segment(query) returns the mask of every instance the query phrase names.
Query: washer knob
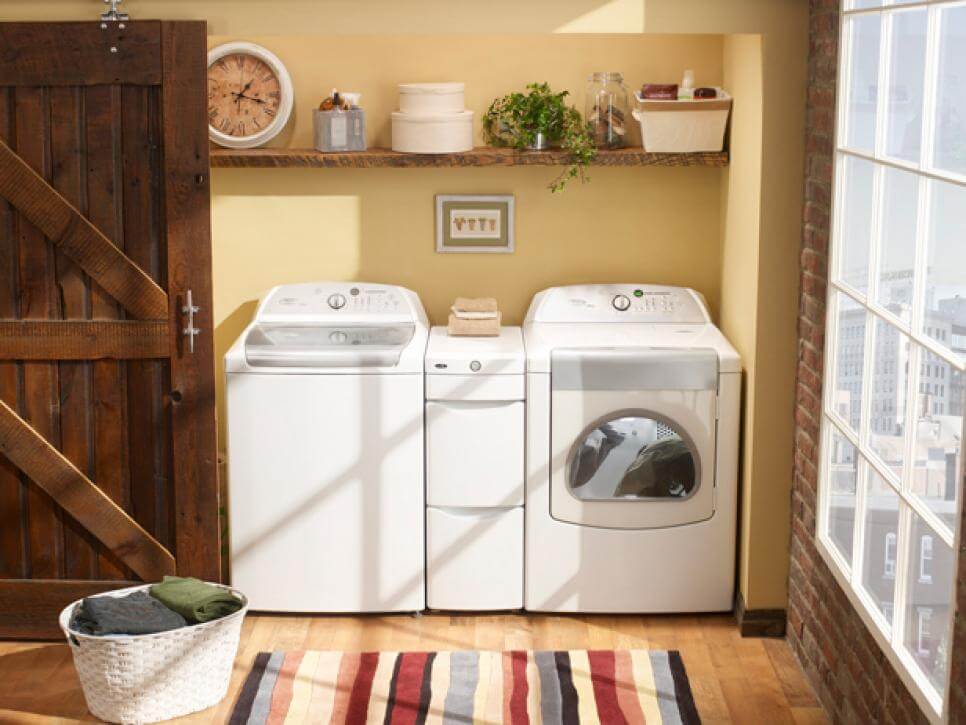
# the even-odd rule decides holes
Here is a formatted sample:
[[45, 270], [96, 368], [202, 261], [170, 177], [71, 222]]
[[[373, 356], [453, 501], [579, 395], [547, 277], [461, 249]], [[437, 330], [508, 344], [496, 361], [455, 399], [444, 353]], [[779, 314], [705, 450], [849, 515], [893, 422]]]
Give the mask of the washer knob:
[[347, 341], [348, 337], [345, 331], [340, 330], [336, 330], [329, 334], [329, 340], [334, 343], [339, 344], [343, 344]]
[[327, 301], [331, 308], [337, 310], [343, 308], [346, 304], [347, 301], [345, 296], [340, 293], [336, 293], [329, 296]]
[[619, 311], [625, 311], [629, 309], [631, 305], [631, 300], [626, 295], [618, 294], [612, 299], [612, 304], [615, 309]]

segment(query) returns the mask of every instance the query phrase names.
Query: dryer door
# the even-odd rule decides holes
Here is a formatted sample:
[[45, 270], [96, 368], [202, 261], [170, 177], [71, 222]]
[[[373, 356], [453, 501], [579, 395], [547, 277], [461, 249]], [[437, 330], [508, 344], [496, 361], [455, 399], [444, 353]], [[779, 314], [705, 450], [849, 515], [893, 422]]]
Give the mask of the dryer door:
[[596, 527], [639, 529], [682, 525], [709, 519], [714, 513], [714, 474], [718, 364], [717, 353], [707, 349], [684, 350], [626, 349], [558, 350], [552, 354], [551, 381], [551, 515], [557, 520]]

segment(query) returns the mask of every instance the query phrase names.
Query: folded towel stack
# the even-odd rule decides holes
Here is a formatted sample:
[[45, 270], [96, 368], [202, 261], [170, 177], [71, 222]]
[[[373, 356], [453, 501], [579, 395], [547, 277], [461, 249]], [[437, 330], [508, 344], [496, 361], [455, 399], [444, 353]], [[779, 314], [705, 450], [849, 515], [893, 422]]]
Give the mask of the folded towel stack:
[[448, 324], [448, 334], [452, 336], [499, 336], [501, 328], [502, 315], [498, 309], [496, 300], [492, 298], [468, 298], [458, 297], [452, 306]]
[[148, 591], [138, 591], [121, 597], [95, 596], [86, 598], [74, 609], [70, 625], [72, 629], [92, 636], [150, 634], [215, 620], [233, 613], [242, 608], [243, 602], [229, 591], [196, 579], [165, 576], [163, 582], [151, 586]]

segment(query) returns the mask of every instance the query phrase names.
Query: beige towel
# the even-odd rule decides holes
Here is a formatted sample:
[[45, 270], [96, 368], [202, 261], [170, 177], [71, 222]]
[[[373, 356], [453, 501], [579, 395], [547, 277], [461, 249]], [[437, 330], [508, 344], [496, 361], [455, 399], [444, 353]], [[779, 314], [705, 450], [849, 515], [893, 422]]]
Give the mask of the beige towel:
[[499, 315], [499, 311], [485, 312], [466, 311], [459, 309], [454, 306], [451, 309], [452, 314], [461, 319], [473, 319], [477, 320], [494, 319]]
[[448, 329], [449, 336], [477, 336], [482, 337], [499, 336], [501, 331], [501, 313], [497, 312], [497, 317], [489, 319], [470, 319], [458, 318], [453, 314], [449, 314]]
[[452, 306], [457, 310], [468, 312], [495, 312], [499, 309], [495, 298], [471, 298], [457, 297]]

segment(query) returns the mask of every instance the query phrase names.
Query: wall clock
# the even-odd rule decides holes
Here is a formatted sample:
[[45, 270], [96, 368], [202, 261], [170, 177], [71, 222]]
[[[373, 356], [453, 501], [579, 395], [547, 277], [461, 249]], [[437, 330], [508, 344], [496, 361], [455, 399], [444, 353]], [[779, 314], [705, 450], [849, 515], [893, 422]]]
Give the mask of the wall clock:
[[253, 148], [268, 142], [284, 128], [291, 114], [293, 103], [293, 87], [289, 73], [277, 56], [261, 46], [246, 42], [231, 42], [212, 49], [208, 55], [208, 104], [209, 136], [214, 143], [231, 148]]

